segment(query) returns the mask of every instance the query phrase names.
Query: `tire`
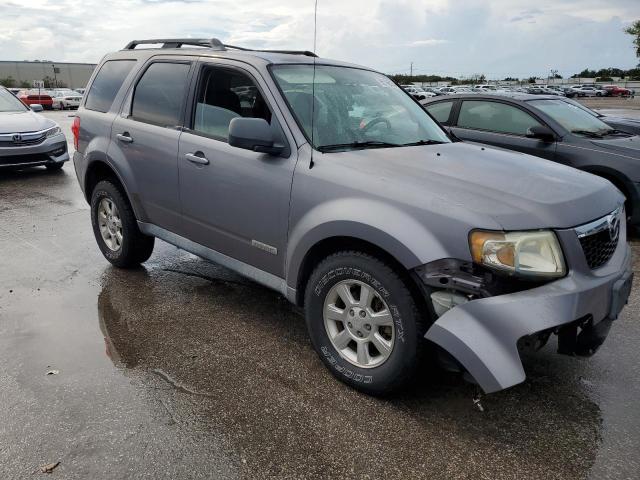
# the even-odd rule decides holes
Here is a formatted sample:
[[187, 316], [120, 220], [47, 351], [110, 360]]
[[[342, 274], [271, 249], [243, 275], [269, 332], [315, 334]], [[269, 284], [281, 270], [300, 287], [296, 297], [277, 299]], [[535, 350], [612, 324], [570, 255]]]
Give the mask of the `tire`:
[[[335, 377], [354, 388], [370, 395], [387, 395], [405, 387], [412, 378], [427, 348], [427, 343], [423, 337], [427, 329], [427, 322], [420, 314], [407, 284], [390, 265], [367, 254], [355, 251], [344, 251], [329, 256], [318, 265], [311, 275], [305, 290], [305, 314], [307, 326], [313, 346], [323, 362]], [[369, 287], [369, 296], [376, 299], [362, 317], [359, 307], [350, 308], [340, 295], [335, 298], [335, 292], [351, 282], [355, 284], [354, 296], [358, 293], [358, 303], [362, 298], [357, 285]], [[362, 343], [372, 344], [375, 333], [386, 335], [385, 342], [392, 345], [387, 357], [374, 347], [368, 346], [362, 358], [368, 358], [372, 363], [368, 366], [358, 365], [360, 355], [358, 345]], [[341, 307], [343, 314], [338, 315], [347, 322], [329, 320], [325, 322], [325, 304], [336, 308]], [[389, 324], [383, 327], [376, 326], [371, 314], [376, 303]], [[342, 337], [348, 340], [347, 346], [339, 351], [335, 344], [346, 344]], [[373, 323], [366, 330], [368, 321]], [[389, 335], [390, 328], [394, 333]]]
[[[151, 256], [154, 246], [155, 238], [143, 234], [138, 227], [135, 215], [129, 202], [124, 193], [110, 181], [106, 180], [98, 183], [93, 190], [91, 197], [91, 217], [94, 234], [99, 247], [106, 259], [115, 266], [121, 268], [130, 268], [135, 267], [144, 262]], [[107, 227], [107, 223], [99, 221], [99, 214], [104, 219], [100, 209], [107, 206], [111, 204], [112, 221], [109, 225], [107, 236], [111, 235], [109, 246], [101, 230]]]
[[53, 163], [45, 165], [46, 169], [49, 171], [58, 171], [62, 169], [64, 164], [63, 162], [58, 162], [60, 163]]

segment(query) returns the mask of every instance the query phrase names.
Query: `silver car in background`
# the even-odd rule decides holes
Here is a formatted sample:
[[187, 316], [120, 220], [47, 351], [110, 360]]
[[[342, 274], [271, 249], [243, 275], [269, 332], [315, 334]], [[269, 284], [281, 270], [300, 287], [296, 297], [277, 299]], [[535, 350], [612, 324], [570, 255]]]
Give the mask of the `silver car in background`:
[[[55, 122], [36, 113], [29, 108], [4, 87], [0, 87], [0, 170], [9, 168], [16, 169], [37, 166], [44, 166], [50, 170], [59, 170], [69, 158], [66, 139], [60, 128]], [[37, 109], [35, 105], [31, 107]]]
[[53, 101], [52, 108], [60, 110], [71, 109], [77, 109], [79, 106], [83, 95], [79, 93], [70, 89], [65, 89], [63, 90], [55, 90], [51, 93]]

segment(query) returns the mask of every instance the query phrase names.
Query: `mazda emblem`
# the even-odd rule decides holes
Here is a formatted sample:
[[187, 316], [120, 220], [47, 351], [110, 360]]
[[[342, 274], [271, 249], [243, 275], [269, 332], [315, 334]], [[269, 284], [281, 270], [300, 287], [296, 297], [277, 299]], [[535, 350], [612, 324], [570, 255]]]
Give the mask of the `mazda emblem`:
[[615, 215], [609, 219], [609, 224], [608, 226], [609, 234], [611, 241], [615, 241], [618, 238], [620, 225], [620, 221], [617, 215]]

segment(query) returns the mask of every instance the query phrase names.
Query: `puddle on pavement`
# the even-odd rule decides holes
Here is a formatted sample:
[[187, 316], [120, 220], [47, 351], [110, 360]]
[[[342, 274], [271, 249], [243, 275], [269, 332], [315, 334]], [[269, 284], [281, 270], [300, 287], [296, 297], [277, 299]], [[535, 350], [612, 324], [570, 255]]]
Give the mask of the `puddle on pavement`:
[[586, 478], [599, 446], [601, 424], [599, 408], [584, 394], [580, 380], [566, 379], [557, 369], [560, 361], [549, 352], [527, 360], [529, 381], [510, 390], [484, 398], [487, 410], [483, 415], [472, 409], [472, 386], [446, 375], [424, 375], [411, 391], [387, 401], [364, 396], [340, 384], [325, 370], [308, 341], [303, 318], [282, 297], [203, 261], [190, 259], [168, 266], [130, 271], [106, 270], [98, 300], [99, 319], [109, 357], [118, 368], [144, 376], [144, 386], [154, 391], [177, 425], [187, 431], [205, 429], [224, 439], [233, 453], [243, 459], [242, 470], [247, 477], [284, 476], [360, 477], [368, 472], [376, 477], [405, 478], [415, 476], [450, 477]]

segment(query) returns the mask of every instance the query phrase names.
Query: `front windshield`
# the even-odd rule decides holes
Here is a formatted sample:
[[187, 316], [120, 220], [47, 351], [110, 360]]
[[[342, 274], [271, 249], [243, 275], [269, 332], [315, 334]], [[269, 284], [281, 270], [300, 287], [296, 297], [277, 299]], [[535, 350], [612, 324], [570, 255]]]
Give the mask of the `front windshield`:
[[603, 116], [597, 112], [593, 110], [592, 110], [576, 101], [573, 100], [569, 98], [563, 98], [562, 100], [570, 104], [575, 106], [580, 109], [586, 112], [595, 117], [599, 118]]
[[615, 130], [591, 114], [576, 106], [560, 99], [556, 100], [546, 99], [544, 100], [534, 100], [529, 103], [549, 116], [570, 132], [582, 135], [604, 135]]
[[10, 92], [4, 88], [0, 88], [0, 112], [21, 112], [27, 109], [23, 103], [18, 99]]
[[370, 71], [354, 68], [319, 65], [315, 66], [315, 89], [314, 84], [314, 65], [280, 65], [272, 68], [273, 75], [304, 132], [315, 148], [321, 151], [336, 151], [360, 148], [373, 148], [450, 142], [446, 134], [428, 115], [424, 110], [386, 76]]

